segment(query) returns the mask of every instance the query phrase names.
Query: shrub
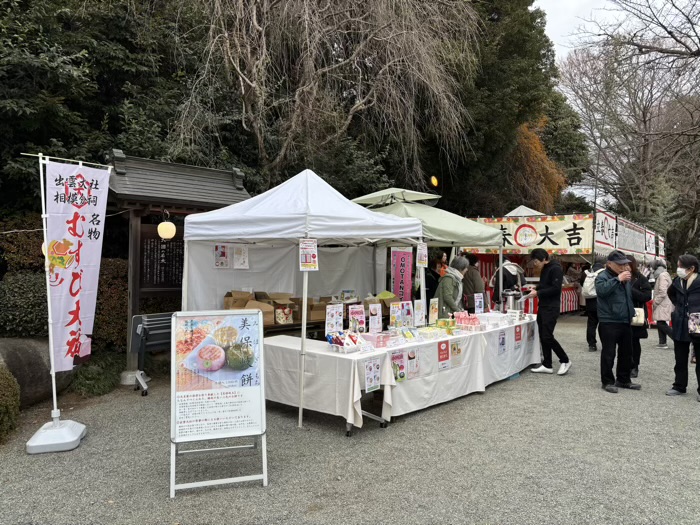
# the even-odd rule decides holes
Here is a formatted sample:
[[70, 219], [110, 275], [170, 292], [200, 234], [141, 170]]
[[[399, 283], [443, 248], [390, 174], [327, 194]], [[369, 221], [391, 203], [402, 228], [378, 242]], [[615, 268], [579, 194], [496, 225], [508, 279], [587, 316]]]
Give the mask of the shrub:
[[120, 375], [125, 367], [125, 359], [123, 355], [112, 352], [104, 351], [98, 351], [93, 354], [88, 361], [82, 364], [77, 370], [71, 385], [71, 390], [85, 397], [98, 396], [104, 395], [110, 392], [120, 384]]
[[101, 263], [96, 312], [93, 333], [93, 347], [97, 349], [116, 351], [125, 351], [127, 346], [128, 308], [128, 261], [121, 259], [102, 259]]
[[0, 366], [0, 442], [3, 442], [16, 427], [20, 411], [20, 389], [16, 380], [6, 367]]
[[31, 272], [43, 271], [44, 265], [44, 258], [41, 251], [43, 240], [43, 226], [40, 213], [18, 213], [0, 220], [0, 231], [5, 232], [17, 230], [23, 230], [42, 229], [38, 231], [5, 234], [0, 236], [0, 253], [7, 264], [7, 272], [33, 271]]
[[45, 273], [20, 272], [18, 273], [8, 273], [0, 283], [0, 337], [46, 337], [48, 333], [48, 317]]

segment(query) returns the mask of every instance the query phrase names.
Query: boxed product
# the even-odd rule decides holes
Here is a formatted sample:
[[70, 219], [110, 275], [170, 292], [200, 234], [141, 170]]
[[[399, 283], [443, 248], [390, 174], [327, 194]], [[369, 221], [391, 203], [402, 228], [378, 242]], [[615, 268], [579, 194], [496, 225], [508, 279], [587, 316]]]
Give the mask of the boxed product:
[[277, 306], [275, 309], [275, 324], [293, 324], [294, 321], [292, 308], [288, 307], [281, 307]]
[[249, 292], [239, 291], [230, 291], [225, 294], [224, 299], [224, 309], [239, 309], [244, 308], [249, 301], [254, 299], [253, 294]]

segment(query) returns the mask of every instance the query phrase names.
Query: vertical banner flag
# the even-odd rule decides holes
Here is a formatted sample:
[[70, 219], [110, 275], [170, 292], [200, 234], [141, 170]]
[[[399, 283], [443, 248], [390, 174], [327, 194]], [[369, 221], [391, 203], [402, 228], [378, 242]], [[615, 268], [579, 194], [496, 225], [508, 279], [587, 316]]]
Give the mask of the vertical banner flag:
[[48, 161], [45, 167], [46, 178], [47, 242], [46, 253], [49, 265], [50, 283], [49, 296], [52, 318], [51, 328], [53, 337], [54, 367], [56, 372], [72, 370], [75, 358], [88, 356], [91, 352], [91, 338], [94, 321], [110, 170]]
[[665, 240], [660, 235], [658, 238], [658, 257], [665, 260], [666, 259], [665, 248]]
[[392, 291], [399, 301], [410, 301], [412, 298], [412, 280], [413, 252], [411, 248], [391, 248], [391, 271]]

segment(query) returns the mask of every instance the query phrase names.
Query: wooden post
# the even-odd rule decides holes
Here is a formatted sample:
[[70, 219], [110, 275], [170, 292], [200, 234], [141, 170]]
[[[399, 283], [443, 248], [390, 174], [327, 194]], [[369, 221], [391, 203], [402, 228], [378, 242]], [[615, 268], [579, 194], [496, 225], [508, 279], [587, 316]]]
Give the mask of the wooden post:
[[135, 382], [135, 373], [138, 367], [138, 354], [131, 352], [131, 346], [132, 320], [134, 315], [138, 315], [139, 311], [140, 297], [140, 269], [141, 247], [141, 210], [135, 210], [131, 209], [129, 216], [129, 245], [128, 268], [128, 318], [127, 347], [127, 358], [126, 369], [121, 376], [121, 384], [126, 385], [133, 385]]

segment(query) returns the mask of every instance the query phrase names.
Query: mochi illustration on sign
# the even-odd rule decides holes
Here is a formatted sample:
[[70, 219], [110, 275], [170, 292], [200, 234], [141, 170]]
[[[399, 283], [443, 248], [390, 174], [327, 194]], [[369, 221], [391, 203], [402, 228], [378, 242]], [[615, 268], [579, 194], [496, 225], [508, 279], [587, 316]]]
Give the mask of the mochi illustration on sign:
[[369, 333], [380, 333], [382, 330], [382, 306], [379, 302], [374, 304], [369, 304]]
[[419, 299], [414, 301], [414, 321], [416, 327], [420, 327], [425, 326], [426, 317], [425, 314], [425, 303]]

